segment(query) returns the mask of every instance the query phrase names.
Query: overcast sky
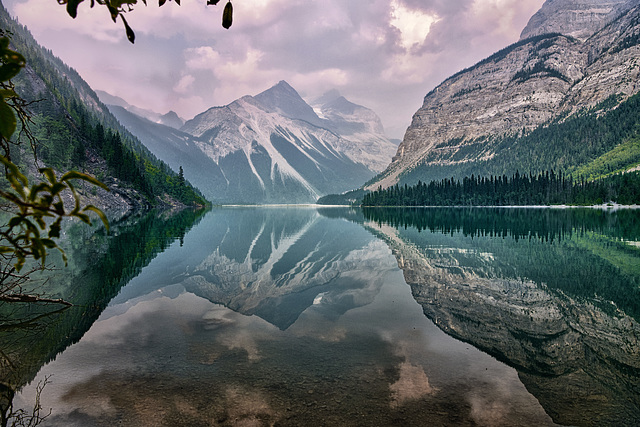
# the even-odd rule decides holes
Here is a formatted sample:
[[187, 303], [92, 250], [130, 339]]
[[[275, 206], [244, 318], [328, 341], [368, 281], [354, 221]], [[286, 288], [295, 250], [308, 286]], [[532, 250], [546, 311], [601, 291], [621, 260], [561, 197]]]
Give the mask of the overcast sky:
[[90, 8], [90, 0], [80, 3], [77, 19], [73, 20], [55, 0], [2, 0], [9, 12], [30, 29], [37, 40], [78, 71], [92, 87], [121, 97], [131, 104], [161, 113], [174, 110], [186, 120], [213, 106], [225, 105], [244, 95], [255, 95], [285, 79], [308, 101], [331, 89], [336, 89], [349, 100], [372, 109], [381, 117], [388, 136], [400, 139], [427, 93], [450, 75], [475, 63], [494, 52], [516, 41], [530, 17], [542, 6], [543, 0], [234, 0], [234, 24], [228, 31], [221, 27], [221, 15], [226, 0], [215, 6], [206, 6], [206, 0], [182, 0], [180, 7], [172, 1], [159, 8], [155, 0], [148, 0], [148, 8], [140, 4], [126, 18], [136, 34], [135, 46], [128, 43], [122, 22], [113, 23], [104, 7]]

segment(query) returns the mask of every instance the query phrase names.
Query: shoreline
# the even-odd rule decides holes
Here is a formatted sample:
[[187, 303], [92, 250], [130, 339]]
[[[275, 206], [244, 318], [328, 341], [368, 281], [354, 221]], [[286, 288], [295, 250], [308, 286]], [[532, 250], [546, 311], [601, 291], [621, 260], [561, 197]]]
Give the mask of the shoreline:
[[[421, 208], [425, 209], [448, 208], [463, 208], [486, 209], [491, 208], [514, 209], [597, 209], [611, 211], [623, 209], [640, 209], [640, 205], [624, 205], [612, 203], [607, 204], [593, 205], [448, 205], [444, 206], [428, 205], [412, 206], [408, 205], [394, 206], [396, 205], [374, 206], [356, 206], [355, 208]], [[353, 208], [355, 206], [345, 205], [328, 205], [309, 203], [302, 203], [300, 204], [226, 204], [214, 205], [211, 207], [226, 208], [319, 208]]]

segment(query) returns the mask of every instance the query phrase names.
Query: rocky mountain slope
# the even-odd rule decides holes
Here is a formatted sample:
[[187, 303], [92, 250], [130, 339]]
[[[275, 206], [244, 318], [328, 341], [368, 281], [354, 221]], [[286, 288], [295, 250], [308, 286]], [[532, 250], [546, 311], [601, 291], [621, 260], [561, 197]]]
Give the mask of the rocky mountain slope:
[[[548, 0], [523, 31], [521, 40], [473, 66], [450, 77], [427, 95], [422, 106], [416, 113], [392, 162], [384, 172], [369, 183], [366, 188], [387, 187], [403, 180], [407, 173], [419, 168], [423, 179], [439, 179], [443, 169], [449, 177], [462, 174], [461, 168], [469, 171], [469, 164], [473, 164], [476, 173], [488, 173], [492, 159], [507, 152], [518, 140], [514, 139], [510, 146], [500, 143], [500, 137], [525, 135], [546, 124], [599, 105], [606, 100], [610, 101], [608, 111], [640, 91], [640, 6], [636, 1], [572, 0]], [[539, 148], [531, 146], [531, 156], [539, 156]], [[547, 161], [547, 167], [555, 167], [552, 159]]]
[[202, 191], [204, 195], [218, 203], [312, 203], [325, 194], [342, 192], [354, 187], [371, 178], [387, 165], [396, 148], [385, 135], [380, 119], [373, 111], [350, 102], [336, 94], [327, 94], [315, 108], [305, 102], [289, 84], [283, 81], [255, 96], [245, 96], [224, 107], [214, 107], [186, 122], [179, 131], [136, 117], [123, 108], [111, 107], [112, 111], [129, 130], [140, 138], [151, 151], [175, 170], [182, 166], [186, 178]]
[[557, 32], [580, 39], [585, 39], [601, 29], [609, 22], [613, 20], [626, 9], [630, 8], [633, 2], [629, 0], [581, 0], [559, 1], [546, 1], [540, 10], [532, 17], [523, 31], [520, 38], [522, 40], [539, 35]]

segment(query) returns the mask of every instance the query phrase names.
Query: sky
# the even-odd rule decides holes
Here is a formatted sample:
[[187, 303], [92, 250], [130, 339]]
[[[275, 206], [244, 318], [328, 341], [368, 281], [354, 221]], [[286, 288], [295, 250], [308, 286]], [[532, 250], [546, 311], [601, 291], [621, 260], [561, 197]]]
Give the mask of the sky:
[[234, 0], [234, 24], [227, 30], [220, 26], [225, 0], [208, 7], [205, 0], [182, 0], [180, 6], [171, 0], [161, 7], [153, 0], [146, 7], [140, 2], [126, 17], [136, 34], [136, 44], [129, 44], [121, 20], [114, 24], [104, 6], [91, 9], [89, 0], [80, 4], [77, 18], [73, 20], [56, 0], [1, 0], [11, 14], [28, 27], [36, 39], [78, 72], [92, 87], [122, 98], [133, 105], [160, 113], [175, 111], [186, 120], [212, 107], [226, 105], [245, 95], [255, 95], [285, 79], [308, 102], [334, 88], [352, 102], [372, 109], [380, 116], [389, 137], [401, 139], [427, 93], [448, 77], [516, 41], [529, 19], [543, 4], [541, 0]]

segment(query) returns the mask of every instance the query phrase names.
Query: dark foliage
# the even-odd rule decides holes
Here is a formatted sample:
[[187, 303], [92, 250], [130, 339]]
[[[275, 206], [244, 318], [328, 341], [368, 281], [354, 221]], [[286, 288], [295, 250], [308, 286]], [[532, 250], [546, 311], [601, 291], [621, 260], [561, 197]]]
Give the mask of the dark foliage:
[[461, 180], [450, 178], [428, 183], [418, 182], [416, 186], [396, 185], [386, 189], [379, 189], [363, 196], [362, 206], [508, 206], [565, 204], [570, 205], [590, 205], [614, 202], [627, 205], [640, 203], [640, 176], [638, 172], [616, 175], [593, 181], [575, 180], [565, 177], [562, 172], [549, 171], [536, 175], [520, 175], [517, 171], [511, 178], [505, 175], [484, 177], [476, 176], [466, 177]]

